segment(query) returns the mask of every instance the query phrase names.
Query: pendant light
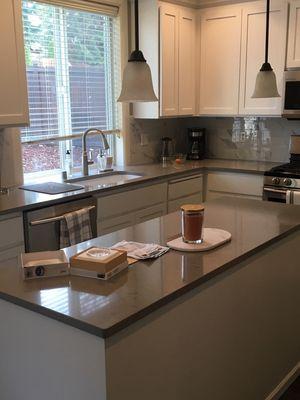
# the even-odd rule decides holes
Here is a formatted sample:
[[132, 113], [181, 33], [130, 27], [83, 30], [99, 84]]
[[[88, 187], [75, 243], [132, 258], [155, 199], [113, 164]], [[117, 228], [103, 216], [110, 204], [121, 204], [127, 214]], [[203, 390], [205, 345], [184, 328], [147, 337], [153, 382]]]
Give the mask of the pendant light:
[[150, 68], [145, 59], [143, 53], [139, 49], [139, 23], [138, 0], [134, 0], [135, 14], [135, 50], [131, 54], [123, 73], [122, 89], [119, 97], [117, 101], [126, 103], [133, 102], [153, 102], [158, 100], [154, 92]]
[[266, 28], [265, 51], [265, 62], [263, 63], [261, 68], [257, 75], [255, 87], [254, 92], [251, 98], [271, 98], [280, 97], [277, 87], [276, 78], [275, 74], [268, 60], [269, 40], [269, 29], [270, 7], [270, 0], [267, 0], [266, 21]]

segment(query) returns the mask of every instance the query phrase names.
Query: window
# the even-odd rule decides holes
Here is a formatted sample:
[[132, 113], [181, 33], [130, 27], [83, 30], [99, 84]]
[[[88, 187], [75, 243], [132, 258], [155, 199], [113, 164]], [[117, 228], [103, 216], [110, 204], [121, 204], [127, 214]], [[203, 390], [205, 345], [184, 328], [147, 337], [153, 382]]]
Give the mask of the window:
[[[120, 81], [120, 61], [118, 18], [104, 13], [89, 11], [35, 1], [23, 1], [23, 19], [30, 120], [30, 127], [22, 129], [23, 154], [24, 172], [50, 171], [64, 168], [66, 150], [72, 150], [73, 167], [81, 165], [81, 134], [88, 128], [95, 127], [105, 131], [113, 131], [107, 135], [110, 146], [110, 152], [114, 156], [115, 146], [115, 134], [119, 129], [118, 107], [116, 100], [119, 93]], [[99, 151], [97, 135], [88, 139], [88, 146], [94, 149], [94, 158]]]

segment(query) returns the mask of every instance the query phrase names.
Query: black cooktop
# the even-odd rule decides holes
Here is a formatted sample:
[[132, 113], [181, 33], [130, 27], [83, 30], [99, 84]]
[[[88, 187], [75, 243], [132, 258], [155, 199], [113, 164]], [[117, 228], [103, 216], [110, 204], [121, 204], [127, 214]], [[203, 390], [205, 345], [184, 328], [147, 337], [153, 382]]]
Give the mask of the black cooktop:
[[287, 163], [279, 166], [274, 167], [268, 171], [267, 171], [263, 174], [266, 176], [271, 176], [286, 177], [298, 179], [300, 178], [300, 164], [296, 165], [292, 163]]
[[287, 177], [292, 178], [299, 179], [300, 177], [300, 155], [298, 154], [291, 154], [290, 157], [290, 162], [274, 167], [268, 171], [266, 171], [264, 175], [269, 176]]

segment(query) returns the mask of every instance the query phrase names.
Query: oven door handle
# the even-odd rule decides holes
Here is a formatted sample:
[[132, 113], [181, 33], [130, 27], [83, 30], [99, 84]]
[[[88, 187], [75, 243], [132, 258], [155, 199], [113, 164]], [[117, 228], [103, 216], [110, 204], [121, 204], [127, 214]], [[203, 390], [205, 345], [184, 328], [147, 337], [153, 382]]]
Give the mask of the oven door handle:
[[292, 204], [292, 191], [287, 189], [288, 190], [284, 190], [269, 188], [265, 187], [264, 190], [265, 192], [274, 193], [284, 194], [285, 196], [285, 203], [288, 204]]
[[278, 189], [266, 188], [265, 186], [264, 191], [274, 193], [286, 194], [286, 193], [291, 191], [287, 190], [282, 190]]

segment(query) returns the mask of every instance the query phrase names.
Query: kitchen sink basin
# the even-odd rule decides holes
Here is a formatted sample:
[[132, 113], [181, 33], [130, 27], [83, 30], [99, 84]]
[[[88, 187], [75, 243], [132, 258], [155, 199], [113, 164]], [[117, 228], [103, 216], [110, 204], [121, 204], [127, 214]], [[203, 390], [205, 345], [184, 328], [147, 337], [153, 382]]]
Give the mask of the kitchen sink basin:
[[84, 177], [82, 176], [70, 179], [65, 182], [70, 183], [75, 183], [85, 186], [96, 186], [105, 187], [114, 186], [118, 184], [121, 184], [127, 181], [133, 180], [141, 177], [144, 175], [125, 171], [114, 171], [112, 172], [105, 172], [95, 175], [86, 176]]

